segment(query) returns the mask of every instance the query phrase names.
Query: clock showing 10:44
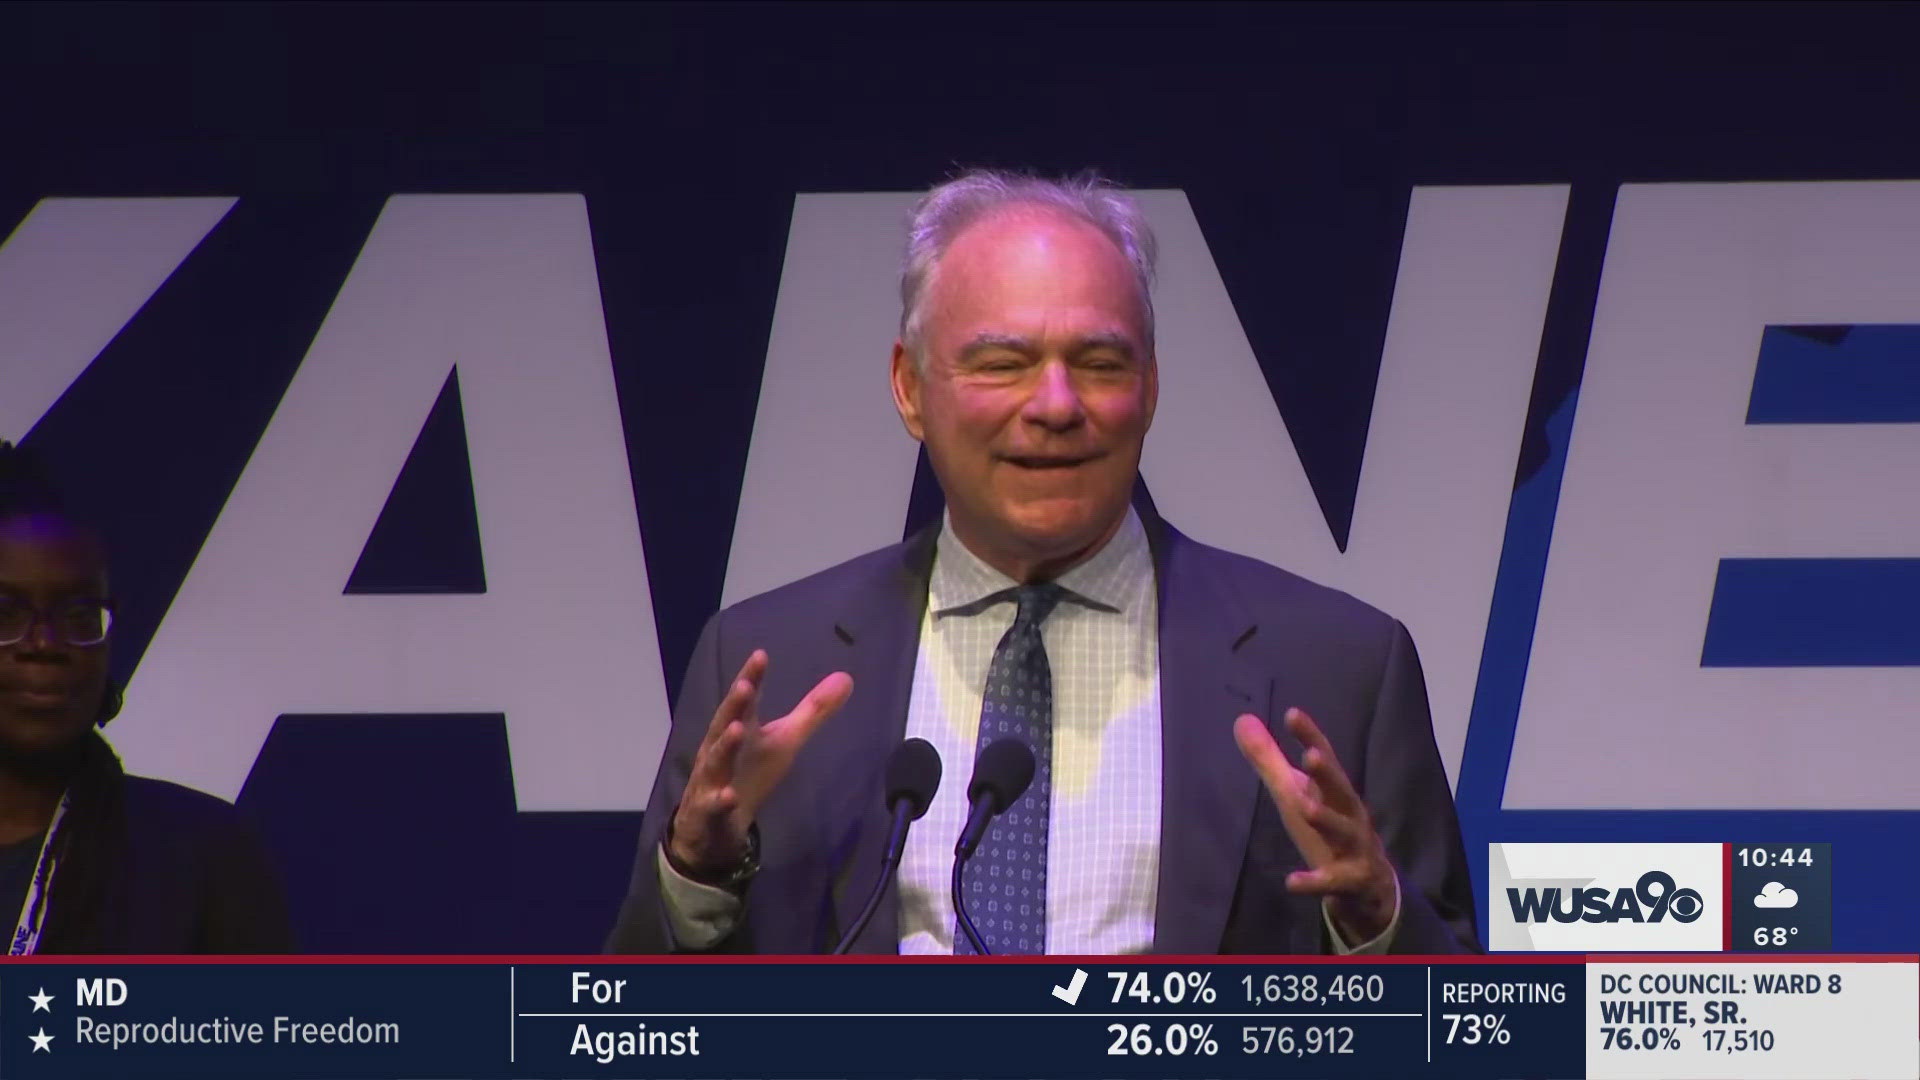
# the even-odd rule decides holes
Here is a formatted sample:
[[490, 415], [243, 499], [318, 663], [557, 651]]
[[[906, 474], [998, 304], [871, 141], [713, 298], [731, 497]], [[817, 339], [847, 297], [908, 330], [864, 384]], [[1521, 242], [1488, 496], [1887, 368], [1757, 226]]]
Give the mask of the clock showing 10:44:
[[1814, 851], [1812, 847], [1787, 845], [1778, 847], [1762, 846], [1742, 846], [1736, 854], [1741, 866], [1755, 869], [1801, 867], [1811, 868], [1816, 865]]
[[1730, 916], [1728, 943], [1732, 948], [1771, 951], [1820, 952], [1832, 950], [1831, 845], [1824, 843], [1744, 843], [1731, 845]]

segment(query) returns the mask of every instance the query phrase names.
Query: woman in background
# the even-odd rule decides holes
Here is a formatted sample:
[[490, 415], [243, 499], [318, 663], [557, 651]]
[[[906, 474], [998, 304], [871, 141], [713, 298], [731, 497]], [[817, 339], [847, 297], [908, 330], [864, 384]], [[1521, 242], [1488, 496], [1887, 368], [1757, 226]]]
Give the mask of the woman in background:
[[51, 953], [175, 954], [289, 952], [293, 945], [284, 895], [257, 836], [231, 804], [166, 781], [127, 775], [100, 730], [121, 708], [120, 692], [107, 678], [113, 616], [103, 543], [66, 513], [56, 492], [25, 451], [0, 440], [0, 920], [17, 911], [8, 954]]

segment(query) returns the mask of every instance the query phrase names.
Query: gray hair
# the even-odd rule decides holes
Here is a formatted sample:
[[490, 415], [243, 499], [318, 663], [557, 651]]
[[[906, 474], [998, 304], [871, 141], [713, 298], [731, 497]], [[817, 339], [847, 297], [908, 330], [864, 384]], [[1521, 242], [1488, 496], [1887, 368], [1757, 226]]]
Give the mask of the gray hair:
[[1054, 208], [1083, 220], [1097, 228], [1113, 242], [1132, 267], [1142, 303], [1148, 347], [1152, 346], [1154, 321], [1151, 294], [1157, 243], [1141, 209], [1124, 188], [1090, 171], [1060, 181], [1001, 170], [976, 169], [929, 189], [911, 211], [901, 282], [901, 340], [916, 363], [923, 363], [924, 297], [938, 263], [952, 242], [968, 227], [996, 211], [1018, 205]]

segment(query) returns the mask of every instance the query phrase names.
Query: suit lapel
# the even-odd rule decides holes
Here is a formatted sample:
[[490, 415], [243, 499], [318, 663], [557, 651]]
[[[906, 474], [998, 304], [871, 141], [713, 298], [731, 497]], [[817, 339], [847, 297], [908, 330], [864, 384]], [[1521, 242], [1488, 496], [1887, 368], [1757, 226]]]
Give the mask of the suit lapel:
[[[1208, 954], [1219, 950], [1244, 861], [1259, 785], [1231, 736], [1233, 720], [1244, 711], [1262, 715], [1271, 706], [1271, 679], [1248, 658], [1246, 647], [1260, 628], [1197, 546], [1153, 515], [1143, 513], [1157, 577], [1163, 778], [1154, 953]], [[888, 752], [904, 738], [937, 524], [898, 547], [899, 559], [851, 592], [825, 631], [838, 667], [854, 677], [856, 693], [844, 713], [822, 726], [814, 741], [838, 774], [857, 777], [873, 771], [876, 747]], [[826, 812], [818, 820], [842, 823], [826, 841], [834, 855], [830, 921], [836, 933], [850, 925], [878, 873], [890, 819], [876, 791], [859, 791], [854, 811]], [[898, 951], [898, 892], [882, 906], [850, 951], [867, 954]], [[829, 805], [851, 796], [843, 789], [820, 792]]]
[[[829, 627], [831, 655], [839, 655], [838, 667], [854, 677], [854, 695], [843, 714], [828, 721], [815, 736], [830, 761], [838, 763], [836, 775], [853, 779], [876, 771], [875, 753], [889, 754], [904, 739], [920, 630], [938, 523], [898, 546], [899, 557], [866, 584], [851, 591]], [[829, 800], [856, 798], [852, 813], [827, 813], [820, 820], [843, 823], [839, 835], [828, 837], [834, 867], [831, 922], [836, 936], [852, 924], [878, 873], [891, 820], [877, 785], [863, 785], [855, 792], [844, 786], [820, 793]], [[899, 946], [897, 892], [882, 906], [850, 950], [855, 953], [894, 953]]]
[[1233, 721], [1245, 711], [1263, 715], [1270, 702], [1270, 678], [1254, 666], [1243, 649], [1260, 629], [1216, 570], [1200, 560], [1197, 546], [1162, 521], [1146, 519], [1157, 575], [1162, 747], [1162, 788], [1160, 854], [1153, 952], [1165, 954], [1211, 954], [1219, 951], [1245, 856], [1259, 787], [1256, 774], [1240, 754], [1232, 734]]

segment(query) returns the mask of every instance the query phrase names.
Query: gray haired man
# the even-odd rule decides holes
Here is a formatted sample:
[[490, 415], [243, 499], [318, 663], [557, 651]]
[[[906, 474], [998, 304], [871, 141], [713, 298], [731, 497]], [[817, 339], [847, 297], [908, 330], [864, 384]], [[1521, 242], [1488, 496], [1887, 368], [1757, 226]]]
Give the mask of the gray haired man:
[[[920, 535], [718, 612], [697, 645], [646, 816], [629, 894], [607, 945], [614, 951], [825, 952], [850, 924], [879, 866], [890, 819], [881, 802], [881, 765], [903, 737], [931, 741], [952, 776], [965, 776], [988, 741], [1013, 734], [1035, 749], [1036, 780], [990, 831], [968, 873], [967, 904], [993, 953], [1442, 953], [1476, 949], [1471, 886], [1414, 645], [1400, 622], [1349, 597], [1267, 565], [1201, 545], [1130, 503], [1160, 384], [1153, 338], [1153, 237], [1133, 199], [1096, 177], [1058, 181], [976, 171], [932, 189], [913, 211], [903, 276], [901, 329], [889, 365], [894, 402], [908, 434], [923, 443], [947, 501], [945, 519]], [[950, 780], [908, 842], [894, 898], [854, 941], [856, 952], [965, 952], [948, 891], [953, 841], [968, 815], [964, 784]]]

